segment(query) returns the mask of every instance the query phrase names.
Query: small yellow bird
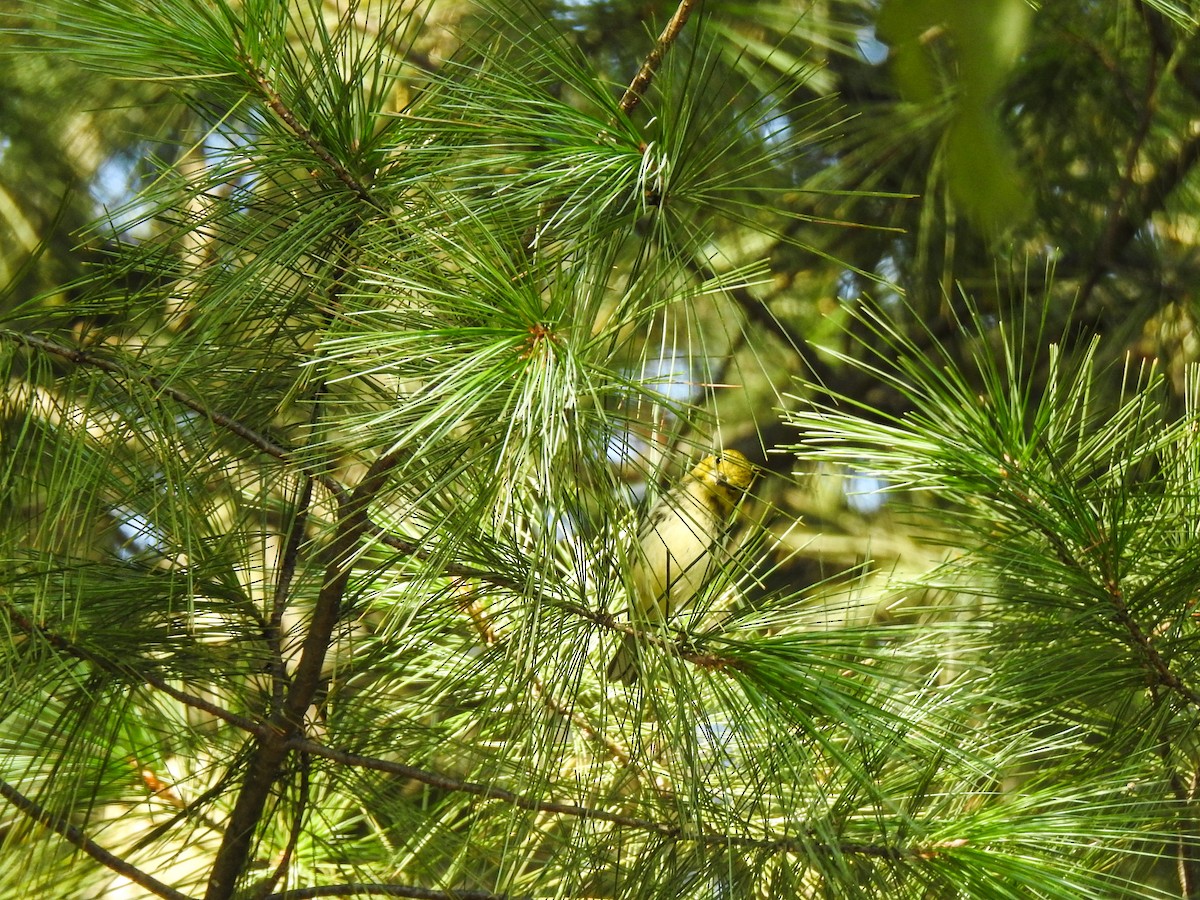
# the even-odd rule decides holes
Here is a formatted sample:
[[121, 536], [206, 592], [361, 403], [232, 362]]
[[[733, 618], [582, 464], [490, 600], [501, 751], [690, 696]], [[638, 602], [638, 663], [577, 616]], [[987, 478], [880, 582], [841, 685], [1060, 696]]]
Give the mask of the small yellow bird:
[[[720, 563], [721, 548], [733, 522], [735, 510], [756, 476], [756, 469], [743, 454], [733, 449], [703, 458], [680, 483], [654, 504], [640, 533], [630, 573], [630, 615], [634, 625], [663, 624], [693, 598]], [[638, 678], [638, 645], [636, 635], [626, 634], [607, 671], [609, 679], [631, 684]]]

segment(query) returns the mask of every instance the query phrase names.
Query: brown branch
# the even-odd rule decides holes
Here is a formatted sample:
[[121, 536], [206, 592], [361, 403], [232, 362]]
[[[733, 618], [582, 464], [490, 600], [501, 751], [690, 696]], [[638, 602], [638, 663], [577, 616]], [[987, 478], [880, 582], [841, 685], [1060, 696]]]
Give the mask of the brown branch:
[[[296, 465], [329, 491], [338, 502], [347, 502], [350, 494], [345, 487], [332, 477], [318, 471], [314, 466], [297, 461], [292, 450], [276, 443], [233, 417], [211, 409], [190, 395], [155, 376], [136, 372], [121, 364], [77, 348], [24, 332], [0, 330], [0, 334], [68, 361], [105, 372], [115, 380], [141, 383], [171, 398], [214, 424], [241, 438], [257, 450], [284, 463]], [[374, 537], [386, 545], [412, 556], [427, 558], [418, 543], [391, 534], [380, 526], [375, 526]], [[505, 586], [512, 586], [509, 582], [495, 580], [496, 576], [483, 570], [450, 564], [443, 574], [456, 577], [475, 577]]]
[[0, 795], [26, 816], [54, 832], [104, 866], [158, 896], [172, 900], [194, 900], [190, 896], [174, 889], [97, 844], [86, 836], [80, 828], [69, 823], [62, 817], [50, 812], [18, 791], [6, 781], [0, 780]]
[[247, 72], [256, 84], [266, 104], [278, 117], [343, 184], [359, 199], [373, 207], [378, 207], [378, 203], [364, 184], [352, 174], [312, 132], [285, 103], [267, 76], [248, 56], [243, 54], [239, 60], [246, 68]]
[[[1196, 815], [1190, 812], [1194, 807], [1200, 785], [1197, 772], [1191, 772], [1190, 784], [1185, 782], [1175, 761], [1172, 741], [1166, 730], [1160, 730], [1155, 749], [1165, 771], [1174, 796], [1184, 811], [1178, 816], [1177, 835], [1175, 842], [1176, 874], [1182, 898], [1195, 898], [1196, 885], [1200, 885], [1200, 866], [1194, 841], [1189, 838], [1189, 833], [1194, 831], [1197, 824]], [[1163, 708], [1164, 700], [1158, 684], [1151, 682], [1148, 689], [1152, 705], [1156, 710]]]
[[292, 510], [284, 545], [276, 570], [276, 580], [265, 638], [271, 654], [271, 708], [276, 711], [282, 707], [287, 680], [282, 633], [282, 622], [288, 603], [289, 592], [295, 575], [311, 506], [314, 478], [309, 474], [304, 477], [303, 486]]
[[287, 843], [272, 874], [264, 879], [253, 894], [253, 900], [263, 900], [286, 874], [301, 836], [309, 798], [310, 786], [311, 757], [306, 754], [300, 754], [300, 776], [298, 788], [299, 796]]
[[27, 635], [39, 637], [56, 649], [73, 657], [122, 678], [143, 681], [185, 705], [210, 714], [235, 727], [260, 737], [270, 732], [267, 725], [237, 714], [209, 701], [173, 687], [166, 679], [153, 672], [140, 671], [129, 666], [115, 663], [72, 642], [45, 627], [37, 625], [7, 601], [0, 601], [2, 607], [13, 625]]
[[534, 693], [548, 709], [558, 715], [568, 718], [583, 735], [592, 741], [602, 744], [613, 758], [624, 765], [630, 765], [632, 761], [629, 752], [618, 742], [605, 734], [577, 709], [568, 705], [550, 692], [538, 678], [534, 677], [532, 683]]
[[1133, 183], [1134, 168], [1139, 151], [1149, 132], [1155, 110], [1154, 98], [1159, 86], [1160, 73], [1152, 69], [1158, 58], [1165, 58], [1176, 82], [1195, 99], [1200, 99], [1200, 73], [1193, 64], [1191, 45], [1195, 37], [1191, 37], [1180, 47], [1171, 42], [1169, 25], [1157, 10], [1142, 1], [1139, 5], [1150, 39], [1149, 63], [1153, 72], [1148, 80], [1143, 115], [1131, 144], [1118, 194], [1107, 215], [1105, 229], [1097, 246], [1092, 263], [1080, 291], [1081, 306], [1088, 300], [1105, 274], [1111, 270], [1114, 261], [1133, 239], [1149, 217], [1164, 206], [1167, 200], [1200, 160], [1200, 135], [1195, 135], [1182, 145], [1175, 159], [1164, 165], [1144, 184], [1136, 200], [1129, 203], [1127, 195]]
[[620, 110], [627, 115], [638, 105], [646, 88], [651, 84], [666, 53], [676, 39], [689, 17], [697, 0], [680, 0], [679, 5], [623, 95], [619, 103]]
[[[1191, 899], [1200, 896], [1200, 861], [1195, 841], [1189, 837], [1189, 829], [1193, 834], [1198, 823], [1195, 814], [1185, 816], [1180, 826], [1176, 844], [1177, 875], [1182, 897]], [[1200, 772], [1193, 771], [1183, 797], [1190, 809], [1194, 809], [1200, 787]], [[1172, 771], [1172, 778], [1177, 778], [1177, 771]]]
[[[220, 707], [178, 691], [155, 676], [127, 671], [34, 625], [14, 610], [9, 611], [21, 631], [39, 635], [78, 658], [124, 675], [133, 674], [187, 704], [208, 712], [254, 734], [260, 741], [260, 752], [251, 765], [251, 773], [266, 771], [259, 758], [277, 759], [276, 766], [292, 751], [330, 760], [335, 763], [393, 774], [440, 789], [507, 803], [521, 809], [609, 823], [618, 826], [656, 834], [669, 841], [693, 840], [712, 845], [728, 845], [790, 853], [811, 847], [812, 839], [778, 838], [759, 838], [713, 833], [693, 833], [677, 825], [610, 812], [604, 809], [532, 798], [503, 788], [460, 780], [394, 761], [339, 750], [301, 736], [298, 726], [289, 736], [278, 721], [260, 724], [236, 715]], [[837, 852], [892, 859], [928, 857], [929, 848], [903, 848], [857, 843], [838, 844]], [[237, 821], [236, 810], [244, 807], [241, 798], [251, 792], [244, 787], [226, 830], [226, 842]], [[264, 804], [277, 770], [263, 783], [266, 789], [261, 798]], [[245, 859], [235, 868], [227, 862], [235, 882]], [[261, 813], [259, 808], [252, 821], [256, 824]], [[286, 892], [280, 896], [299, 897], [293, 892]], [[597, 615], [587, 617], [599, 621], [605, 617]], [[246, 852], [249, 848], [249, 839], [244, 837]], [[269, 757], [263, 750], [264, 746], [272, 751]]]
[[[349, 502], [350, 496], [346, 488], [334, 478], [318, 471], [314, 466], [297, 461], [293, 451], [271, 440], [233, 417], [211, 409], [190, 395], [155, 376], [136, 372], [114, 361], [25, 332], [2, 330], [0, 334], [74, 363], [103, 371], [115, 380], [141, 383], [169, 397], [218, 426], [241, 438], [254, 448], [281, 462], [298, 466], [309, 476], [328, 490], [339, 503]], [[391, 548], [419, 559], [429, 558], [419, 543], [392, 534], [381, 526], [373, 525], [372, 537]], [[519, 588], [513, 582], [488, 571], [451, 563], [442, 571], [446, 576], [478, 578], [504, 587]]]
[[1139, 625], [1128, 608], [1119, 584], [1110, 578], [1104, 586], [1118, 621], [1125, 629], [1128, 634], [1131, 643], [1141, 655], [1153, 674], [1153, 683], [1161, 684], [1182, 698], [1195, 709], [1200, 710], [1200, 693], [1186, 685], [1172, 670], [1154, 645], [1150, 637]]
[[1171, 38], [1171, 25], [1164, 15], [1144, 0], [1140, 0], [1138, 6], [1149, 35], [1152, 46], [1161, 56], [1168, 59], [1177, 58], [1178, 62], [1174, 69], [1174, 78], [1195, 99], [1200, 99], [1200, 73], [1195, 64], [1194, 54], [1190, 45], [1196, 38], [1194, 33], [1186, 39], [1182, 49], [1175, 47]]
[[595, 611], [572, 603], [560, 603], [560, 607], [577, 616], [618, 634], [634, 636], [641, 643], [654, 646], [664, 653], [669, 654], [707, 670], [737, 667], [736, 661], [710, 652], [698, 652], [690, 649], [678, 639], [667, 636], [659, 632], [640, 628], [632, 624], [618, 621], [611, 613]]
[[391, 884], [377, 884], [351, 884], [318, 886], [291, 890], [269, 895], [262, 900], [306, 900], [310, 898], [360, 896], [366, 895], [411, 898], [418, 900], [518, 900], [518, 898], [479, 890], [457, 889], [446, 891]]
[[[1126, 631], [1129, 643], [1140, 655], [1149, 668], [1148, 679], [1150, 688], [1161, 685], [1171, 690], [1195, 709], [1200, 710], [1200, 693], [1183, 682], [1173, 671], [1154, 645], [1152, 637], [1143, 630], [1129, 610], [1119, 578], [1115, 573], [1112, 565], [1103, 560], [1093, 569], [1074, 552], [1065, 538], [1038, 519], [1034, 528], [1049, 544], [1062, 564], [1091, 580], [1094, 575], [1098, 575], [1116, 620]], [[1013, 495], [1019, 506], [1029, 507], [1038, 502], [1036, 492], [1013, 488]], [[1097, 534], [1096, 547], [1102, 543], [1102, 536]]]
[[285, 757], [294, 747], [292, 742], [303, 730], [304, 718], [320, 687], [322, 668], [340, 617], [341, 604], [349, 583], [357, 549], [373, 527], [367, 513], [370, 504], [387, 482], [390, 473], [406, 452], [399, 448], [376, 459], [347, 502], [339, 503], [338, 525], [333, 540], [324, 551], [325, 574], [302, 647], [299, 660], [283, 708], [270, 718], [271, 733], [261, 737], [248, 769], [211, 870], [205, 900], [229, 900], [246, 865], [257, 828]]
[[[291, 748], [347, 766], [369, 769], [400, 776], [445, 791], [463, 793], [509, 804], [523, 810], [568, 816], [584, 820], [599, 821], [658, 835], [667, 841], [694, 842], [712, 846], [731, 846], [782, 853], [812, 852], [817, 834], [814, 829], [807, 829], [804, 837], [754, 837], [696, 830], [695, 828], [625, 815], [598, 808], [538, 799], [494, 786], [459, 780], [398, 762], [338, 750], [307, 738], [295, 737], [288, 743]], [[826, 852], [886, 859], [905, 859], [930, 858], [945, 849], [964, 845], [966, 841], [910, 847], [901, 847], [855, 842], [826, 845], [818, 841], [815, 848]]]
[[1200, 158], [1200, 135], [1193, 135], [1182, 147], [1174, 159], [1160, 168], [1144, 185], [1136, 204], [1122, 219], [1117, 233], [1115, 253], [1132, 239], [1150, 214], [1160, 209], [1175, 190], [1190, 173]]
[[[67, 346], [32, 334], [4, 329], [0, 334], [7, 337], [74, 363], [103, 371], [117, 381], [125, 380], [146, 385], [195, 412], [213, 424], [233, 434], [261, 452], [282, 462], [298, 464], [291, 452], [233, 417], [211, 409], [190, 395], [155, 376], [136, 372], [121, 364], [77, 348]], [[300, 465], [339, 500], [347, 496], [347, 490], [334, 479], [307, 466]]]
[[579, 805], [537, 799], [494, 786], [460, 780], [394, 761], [361, 755], [332, 748], [307, 738], [295, 737], [288, 744], [292, 749], [331, 760], [342, 765], [379, 771], [403, 777], [439, 789], [503, 802], [524, 810], [571, 816], [575, 818], [607, 822], [616, 825], [659, 834], [671, 838], [679, 836], [681, 829], [677, 826]]

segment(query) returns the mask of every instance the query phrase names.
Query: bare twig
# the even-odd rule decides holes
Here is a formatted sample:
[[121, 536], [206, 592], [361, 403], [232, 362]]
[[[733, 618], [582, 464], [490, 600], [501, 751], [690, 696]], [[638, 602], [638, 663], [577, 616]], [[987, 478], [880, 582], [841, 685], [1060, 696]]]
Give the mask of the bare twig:
[[411, 898], [418, 900], [522, 900], [511, 895], [500, 895], [485, 891], [457, 889], [445, 891], [393, 884], [380, 884], [352, 883], [350, 884], [318, 886], [291, 890], [269, 895], [262, 900], [306, 900], [310, 898], [364, 896], [381, 896]]
[[289, 594], [298, 564], [300, 549], [304, 539], [313, 493], [313, 476], [306, 473], [299, 496], [293, 506], [288, 524], [284, 546], [276, 570], [276, 579], [266, 638], [271, 655], [272, 710], [281, 709], [287, 680], [283, 646], [282, 624], [288, 603]]
[[440, 789], [500, 801], [522, 809], [569, 816], [575, 818], [604, 822], [670, 837], [677, 837], [681, 832], [680, 827], [670, 824], [611, 812], [603, 809], [535, 798], [494, 786], [460, 780], [390, 760], [366, 756], [336, 749], [304, 737], [295, 737], [288, 743], [292, 749], [329, 759], [339, 764], [389, 773]]
[[620, 110], [628, 115], [641, 101], [643, 93], [653, 80], [666, 53], [676, 39], [689, 17], [697, 0], [680, 0], [678, 7], [659, 37], [655, 45], [647, 56], [619, 102]]
[[18, 791], [6, 781], [0, 780], [0, 795], [29, 818], [48, 828], [101, 864], [154, 894], [167, 900], [194, 900], [190, 896], [174, 889], [97, 844], [86, 836], [80, 828], [69, 823], [62, 817], [50, 812]]
[[[618, 761], [627, 765], [631, 762], [629, 752], [616, 741], [606, 735], [581, 712], [553, 694], [537, 676], [533, 675], [531, 679], [531, 688], [534, 695], [549, 709], [557, 715], [568, 718], [583, 735], [594, 742], [602, 744], [611, 756]], [[503, 639], [495, 627], [482, 604], [475, 598], [471, 598], [466, 605], [468, 613], [485, 644], [493, 648], [502, 643]]]
[[268, 725], [237, 714], [218, 705], [174, 687], [166, 679], [154, 672], [140, 671], [129, 666], [116, 663], [72, 642], [52, 631], [33, 622], [7, 601], [0, 601], [0, 605], [12, 624], [27, 635], [40, 637], [57, 650], [125, 679], [143, 681], [186, 706], [205, 712], [237, 728], [254, 735], [261, 736], [269, 732]]
[[354, 176], [312, 132], [285, 103], [266, 74], [248, 56], [242, 55], [240, 61], [257, 86], [262, 98], [279, 119], [287, 126], [334, 175], [344, 185], [360, 200], [374, 207], [379, 206], [364, 183]]
[[255, 893], [255, 900], [264, 900], [287, 872], [301, 835], [309, 799], [311, 759], [307, 754], [300, 754], [300, 777], [298, 787], [298, 799], [287, 843], [272, 874], [262, 881]]

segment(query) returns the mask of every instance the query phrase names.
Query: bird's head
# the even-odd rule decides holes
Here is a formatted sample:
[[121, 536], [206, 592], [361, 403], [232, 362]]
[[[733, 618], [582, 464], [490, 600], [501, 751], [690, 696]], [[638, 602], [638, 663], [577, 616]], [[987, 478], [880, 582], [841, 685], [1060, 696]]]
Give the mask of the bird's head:
[[747, 457], [738, 451], [730, 449], [706, 457], [698, 463], [691, 473], [694, 478], [706, 484], [714, 491], [724, 495], [734, 501], [749, 489], [757, 473], [756, 469]]

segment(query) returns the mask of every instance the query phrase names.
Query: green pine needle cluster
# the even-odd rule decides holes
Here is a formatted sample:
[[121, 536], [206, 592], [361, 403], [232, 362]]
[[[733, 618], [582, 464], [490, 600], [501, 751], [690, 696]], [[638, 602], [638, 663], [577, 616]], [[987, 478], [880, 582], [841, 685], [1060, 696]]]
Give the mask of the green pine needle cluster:
[[[6, 304], [0, 324], [0, 891], [34, 897], [298, 898], [307, 896], [546, 897], [1169, 897], [1169, 865], [1196, 866], [1194, 717], [1200, 702], [1195, 656], [1197, 415], [1165, 408], [1157, 378], [1130, 365], [1115, 409], [1098, 386], [1113, 376], [1090, 347], [1062, 349], [1038, 322], [978, 315], [960, 325], [976, 352], [964, 361], [875, 308], [861, 307], [844, 348], [816, 355], [791, 343], [810, 371], [841, 363], [905, 398], [906, 410], [891, 416], [815, 381], [779, 380], [764, 335], [790, 333], [754, 294], [772, 276], [760, 242], [829, 261], [837, 256], [812, 236], [841, 223], [796, 199], [814, 148], [836, 128], [837, 112], [794, 89], [807, 63], [757, 42], [730, 57], [731, 28], [699, 10], [660, 55], [637, 54], [653, 76], [630, 101], [628, 66], [601, 67], [555, 19], [530, 5], [493, 6], [440, 28], [437, 6], [266, 0], [53, 0], [22, 33], [97, 73], [142, 82], [166, 114], [141, 192], [85, 238], [127, 229], [76, 282]], [[912, 501], [926, 567], [892, 578], [862, 559], [827, 579], [794, 578], [795, 532], [764, 479], [747, 503], [720, 571], [670, 628], [639, 632], [647, 662], [635, 687], [609, 682], [606, 661], [627, 633], [627, 578], [640, 516], [695, 459], [739, 438], [762, 449], [750, 394], [786, 408], [791, 460], [876, 474]]]

